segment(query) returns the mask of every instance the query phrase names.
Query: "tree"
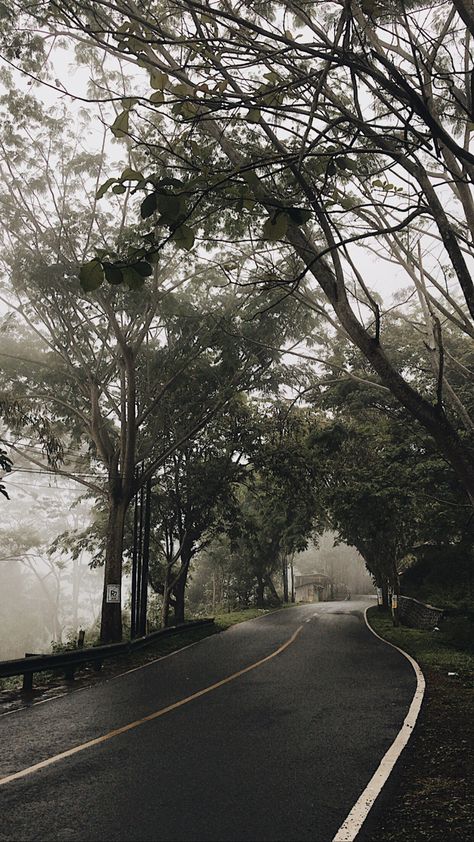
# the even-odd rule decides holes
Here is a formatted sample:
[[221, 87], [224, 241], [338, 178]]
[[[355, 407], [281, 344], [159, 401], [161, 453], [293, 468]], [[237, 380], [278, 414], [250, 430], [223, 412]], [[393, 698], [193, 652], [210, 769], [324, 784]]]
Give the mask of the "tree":
[[[399, 573], [413, 559], [438, 546], [448, 547], [472, 539], [471, 512], [454, 473], [433, 446], [432, 441], [419, 430], [404, 410], [395, 403], [389, 392], [380, 389], [380, 384], [370, 382], [366, 377], [364, 360], [347, 345], [339, 343], [335, 351], [342, 371], [350, 365], [353, 378], [332, 372], [330, 382], [318, 386], [319, 400], [335, 419], [330, 424], [326, 420], [314, 434], [314, 457], [324, 485], [330, 520], [344, 540], [358, 548], [386, 597], [387, 586], [398, 592]], [[430, 394], [430, 346], [422, 341], [414, 343], [407, 334], [405, 324], [393, 321], [389, 337], [392, 353], [397, 355], [401, 366], [420, 391]], [[463, 399], [463, 374], [457, 375], [457, 366], [449, 366], [451, 382]], [[458, 356], [457, 337], [447, 333], [446, 351], [453, 360]]]
[[399, 596], [400, 563], [412, 549], [417, 535], [417, 518], [410, 487], [406, 484], [406, 469], [400, 451], [395, 452], [388, 447], [389, 441], [382, 433], [375, 434], [373, 430], [368, 434], [361, 430], [345, 429], [336, 425], [322, 431], [314, 436], [315, 457], [320, 463], [325, 457], [325, 470], [326, 498], [331, 525], [336, 529], [343, 540], [356, 547], [363, 557], [378, 586], [382, 589], [384, 605], [387, 605], [387, 587]]
[[[66, 154], [65, 117], [56, 121], [19, 95], [16, 104], [23, 129], [32, 115], [42, 128], [35, 140], [37, 155], [44, 159], [41, 174], [36, 173], [36, 156], [32, 156], [25, 137], [7, 138], [16, 155], [4, 144], [5, 166], [20, 160], [21, 182], [29, 189], [4, 193], [2, 203], [9, 225], [2, 260], [9, 277], [2, 299], [10, 310], [4, 324], [9, 340], [3, 377], [3, 402], [21, 399], [26, 406], [51, 405], [50, 419], [63, 434], [65, 450], [54, 470], [80, 483], [106, 502], [105, 564], [101, 638], [104, 642], [121, 638], [121, 606], [107, 602], [107, 586], [121, 584], [124, 522], [131, 499], [173, 453], [201, 430], [230, 400], [236, 391], [252, 387], [277, 354], [247, 342], [258, 326], [262, 335], [274, 339], [276, 325], [293, 324], [299, 305], [262, 313], [241, 294], [219, 290], [223, 269], [207, 258], [199, 266], [193, 257], [180, 258], [179, 242], [158, 260], [141, 246], [150, 233], [127, 231], [125, 208], [114, 247], [106, 213], [99, 212], [96, 199], [86, 199], [81, 207], [80, 186], [85, 167], [99, 179], [102, 157]], [[185, 393], [184, 377], [204, 354], [214, 354], [212, 377], [195, 380], [194, 402], [175, 406], [172, 426], [152, 429], [151, 420], [160, 415], [168, 422], [166, 397], [176, 388]], [[105, 270], [110, 284], [106, 290], [97, 289], [96, 275]], [[122, 182], [136, 182], [136, 172], [124, 170], [119, 192], [127, 191]], [[83, 265], [81, 258], [94, 243], [98, 256]], [[51, 132], [50, 157], [44, 155], [43, 130]], [[188, 283], [205, 275], [207, 284], [192, 290]], [[136, 465], [145, 462], [145, 469], [136, 474]], [[240, 339], [227, 340], [238, 329]], [[78, 296], [80, 277], [84, 294]], [[35, 465], [43, 462], [30, 456]]]
[[256, 605], [263, 608], [266, 590], [270, 592], [272, 601], [280, 600], [272, 578], [278, 573], [284, 602], [289, 601], [288, 578], [288, 560], [297, 551], [306, 548], [308, 538], [317, 524], [320, 513], [318, 502], [318, 491], [311, 468], [310, 454], [307, 449], [308, 433], [312, 420], [309, 413], [296, 407], [293, 402], [281, 400], [256, 403], [255, 412], [258, 419], [253, 439], [250, 443], [246, 480], [242, 483], [239, 494], [240, 512], [228, 533], [231, 539], [234, 553], [245, 570], [251, 572], [256, 584]]
[[[468, 148], [472, 116], [469, 65], [473, 20], [468, 5], [461, 0], [420, 7], [419, 2], [404, 3], [402, 15], [392, 2], [360, 2], [295, 5], [284, 1], [235, 8], [224, 3], [207, 7], [193, 0], [156, 5], [144, 12], [131, 3], [57, 3], [40, 17], [53, 31], [78, 33], [109, 55], [144, 69], [154, 94], [141, 82], [137, 104], [126, 104], [111, 128], [117, 137], [140, 135], [152, 158], [167, 158], [169, 167], [188, 172], [181, 187], [165, 190], [167, 208], [185, 195], [193, 200], [184, 220], [178, 210], [161, 221], [190, 242], [190, 222], [209, 230], [209, 214], [213, 213], [214, 237], [224, 229], [217, 217], [247, 214], [249, 235], [254, 237], [260, 228], [266, 241], [277, 242], [299, 259], [299, 271], [275, 282], [311, 307], [319, 307], [310, 278], [321, 288], [342, 330], [363, 353], [388, 389], [432, 437], [456, 473], [470, 499], [474, 500], [474, 459], [470, 440], [459, 434], [458, 414], [445, 400], [442, 345], [439, 341], [436, 400], [428, 400], [406, 379], [384, 346], [384, 313], [358, 263], [357, 243], [384, 243], [389, 236], [405, 258], [414, 252], [403, 232], [415, 232], [426, 252], [436, 246], [440, 264], [425, 274], [430, 301], [436, 313], [447, 313], [473, 337], [474, 289], [469, 267], [472, 208], [471, 184], [474, 158]], [[150, 128], [141, 133], [139, 117], [158, 110], [170, 124], [180, 126], [182, 144], [176, 145], [176, 132]], [[164, 187], [146, 183], [146, 213], [159, 205]], [[465, 50], [456, 49], [464, 37]]]
[[[13, 462], [8, 456], [7, 451], [0, 447], [0, 470], [5, 471], [6, 473], [10, 472]], [[8, 493], [4, 484], [0, 482], [0, 492], [6, 499], [10, 499]]]
[[[193, 558], [204, 550], [216, 535], [226, 528], [236, 507], [234, 499], [234, 487], [244, 474], [241, 462], [245, 447], [247, 412], [243, 401], [237, 395], [227, 406], [192, 442], [188, 442], [167, 460], [157, 480], [151, 508], [154, 532], [161, 551], [162, 565], [157, 569], [156, 561], [151, 567], [151, 579], [154, 589], [162, 592], [162, 624], [166, 626], [170, 604], [173, 608], [175, 622], [184, 622], [186, 586]], [[192, 377], [186, 380], [187, 399], [195, 394]], [[176, 399], [184, 401], [184, 394], [178, 394]]]

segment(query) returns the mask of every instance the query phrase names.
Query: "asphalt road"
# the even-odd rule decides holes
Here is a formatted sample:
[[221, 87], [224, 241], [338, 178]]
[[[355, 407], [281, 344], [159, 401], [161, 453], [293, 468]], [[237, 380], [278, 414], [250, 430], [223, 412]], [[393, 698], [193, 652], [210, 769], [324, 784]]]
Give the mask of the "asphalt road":
[[300, 632], [280, 653], [231, 680], [163, 714], [0, 786], [0, 840], [80, 840], [84, 842], [137, 842], [142, 839], [157, 842], [224, 842], [239, 841], [330, 842], [401, 727], [415, 690], [415, 676], [408, 662], [395, 650], [382, 643], [367, 630], [362, 614], [370, 600], [297, 606], [240, 624], [153, 664], [87, 689], [0, 717], [0, 779], [162, 710], [271, 655]]

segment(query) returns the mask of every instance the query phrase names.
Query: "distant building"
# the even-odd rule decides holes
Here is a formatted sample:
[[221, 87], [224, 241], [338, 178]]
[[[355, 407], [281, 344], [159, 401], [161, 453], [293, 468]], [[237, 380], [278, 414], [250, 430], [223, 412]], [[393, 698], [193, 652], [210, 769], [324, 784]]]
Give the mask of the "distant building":
[[331, 578], [325, 574], [319, 573], [305, 575], [295, 575], [295, 602], [312, 602], [327, 601], [333, 599], [333, 583]]
[[320, 573], [295, 576], [295, 602], [317, 602], [335, 600], [342, 600], [347, 598], [349, 594], [347, 586], [342, 583], [335, 583], [330, 576]]

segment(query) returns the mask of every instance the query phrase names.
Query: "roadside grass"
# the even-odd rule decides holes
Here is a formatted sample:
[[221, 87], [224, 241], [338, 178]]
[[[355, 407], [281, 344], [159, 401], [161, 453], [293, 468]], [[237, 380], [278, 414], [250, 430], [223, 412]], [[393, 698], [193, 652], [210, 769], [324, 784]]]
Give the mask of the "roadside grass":
[[415, 630], [403, 627], [394, 628], [389, 614], [374, 607], [368, 610], [368, 620], [373, 629], [382, 637], [403, 649], [420, 664], [426, 680], [426, 694], [414, 733], [401, 757], [387, 786], [391, 799], [383, 793], [357, 839], [361, 842], [463, 842], [474, 838], [474, 652], [453, 646], [451, 633]]
[[[108, 679], [132, 669], [144, 665], [181, 649], [204, 638], [224, 631], [233, 625], [265, 615], [279, 609], [252, 609], [216, 614], [214, 625], [185, 629], [174, 635], [160, 639], [145, 648], [126, 655], [121, 655], [105, 660], [99, 673], [95, 671], [92, 666], [86, 665], [78, 668], [73, 682], [65, 682], [63, 672], [41, 672], [34, 674], [34, 692], [28, 696], [28, 701], [38, 701], [58, 693], [58, 688], [61, 692], [77, 689], [85, 685], [91, 685]], [[0, 679], [0, 711], [12, 710], [25, 704], [25, 696], [21, 693], [22, 676]]]
[[394, 627], [392, 621], [390, 613], [373, 606], [367, 611], [367, 619], [374, 630], [382, 637], [403, 649], [414, 658], [422, 668], [427, 668], [443, 672], [456, 672], [461, 680], [473, 687], [474, 677], [474, 653], [454, 644], [450, 635], [443, 631], [443, 623], [440, 631], [423, 630], [407, 628], [402, 626]]

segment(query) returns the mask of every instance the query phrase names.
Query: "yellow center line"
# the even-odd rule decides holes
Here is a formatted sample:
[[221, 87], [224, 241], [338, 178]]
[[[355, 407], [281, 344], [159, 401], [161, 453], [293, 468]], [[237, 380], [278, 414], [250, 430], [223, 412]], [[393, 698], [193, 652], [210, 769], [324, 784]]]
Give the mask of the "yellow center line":
[[4, 785], [27, 776], [87, 749], [91, 748], [158, 718], [188, 703], [217, 689], [265, 663], [280, 654], [294, 642], [304, 626], [300, 625], [289, 639], [277, 649], [269, 655], [221, 680], [176, 702], [137, 720], [115, 729], [101, 736], [73, 747], [19, 771], [0, 778], [0, 785]]

